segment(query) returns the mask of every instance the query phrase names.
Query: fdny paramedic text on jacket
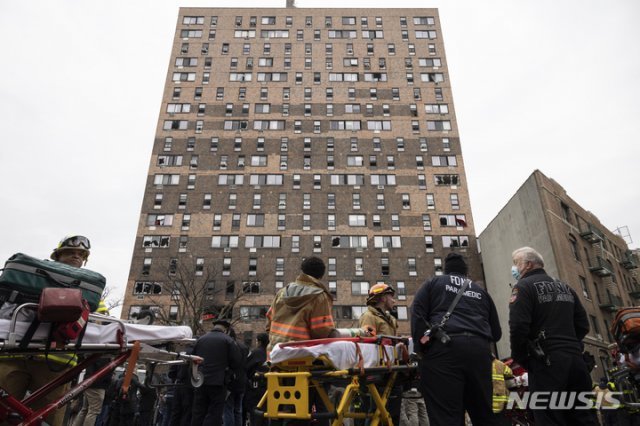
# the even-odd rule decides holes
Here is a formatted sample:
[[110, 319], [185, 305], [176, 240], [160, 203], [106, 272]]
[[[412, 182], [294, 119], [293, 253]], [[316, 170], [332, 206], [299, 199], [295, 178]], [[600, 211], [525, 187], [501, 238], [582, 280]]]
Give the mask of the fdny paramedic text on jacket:
[[427, 280], [417, 292], [412, 307], [411, 326], [413, 341], [417, 342], [417, 351], [423, 354], [420, 362], [421, 390], [425, 400], [431, 426], [462, 424], [465, 411], [469, 413], [473, 424], [489, 425], [494, 423], [492, 408], [492, 359], [490, 342], [501, 339], [501, 330], [495, 305], [487, 292], [480, 286], [472, 282], [459, 301], [444, 328], [451, 340], [447, 345], [433, 338], [425, 345], [419, 342], [427, 329], [427, 323], [438, 324], [465, 283], [469, 281], [466, 277], [467, 267], [463, 257], [457, 253], [450, 253], [445, 260], [445, 275], [437, 276]]
[[[545, 271], [543, 257], [531, 247], [523, 247], [514, 251], [512, 255], [514, 266], [511, 273], [518, 281], [512, 290], [509, 320], [512, 357], [519, 363], [527, 368], [529, 373], [529, 390], [533, 392], [542, 391], [583, 391], [587, 392], [591, 390], [591, 380], [582, 355], [582, 340], [589, 331], [589, 324], [585, 310], [574, 290], [566, 284], [552, 278]], [[591, 410], [534, 410], [535, 424], [595, 424]], [[546, 357], [540, 358], [536, 357], [530, 348], [528, 343], [541, 336], [542, 331], [545, 336], [539, 341]]]

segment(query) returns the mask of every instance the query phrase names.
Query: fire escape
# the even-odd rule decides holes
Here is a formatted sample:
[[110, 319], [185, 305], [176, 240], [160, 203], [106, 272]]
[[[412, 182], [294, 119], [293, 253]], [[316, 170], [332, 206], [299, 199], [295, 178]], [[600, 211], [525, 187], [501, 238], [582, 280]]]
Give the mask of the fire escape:
[[589, 270], [595, 275], [601, 278], [602, 284], [597, 290], [600, 301], [599, 307], [603, 310], [609, 312], [615, 312], [625, 304], [620, 296], [618, 287], [614, 277], [614, 269], [613, 265], [609, 259], [611, 256], [605, 251], [604, 244], [604, 236], [593, 224], [588, 224], [586, 230], [580, 233], [580, 236], [586, 241], [590, 243], [595, 254], [595, 258], [589, 259]]
[[636, 300], [640, 299], [640, 285], [638, 281], [638, 257], [630, 250], [626, 250], [620, 263], [622, 267], [630, 271], [632, 276], [631, 279], [631, 290], [629, 291], [629, 295]]

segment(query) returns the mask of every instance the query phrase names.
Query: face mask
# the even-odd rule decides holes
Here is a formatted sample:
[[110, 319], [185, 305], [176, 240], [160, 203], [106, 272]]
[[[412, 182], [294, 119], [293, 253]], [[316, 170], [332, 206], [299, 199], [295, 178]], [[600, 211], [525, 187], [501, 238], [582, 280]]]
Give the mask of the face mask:
[[514, 279], [519, 280], [521, 275], [516, 265], [513, 265], [511, 269], [511, 273], [514, 278]]

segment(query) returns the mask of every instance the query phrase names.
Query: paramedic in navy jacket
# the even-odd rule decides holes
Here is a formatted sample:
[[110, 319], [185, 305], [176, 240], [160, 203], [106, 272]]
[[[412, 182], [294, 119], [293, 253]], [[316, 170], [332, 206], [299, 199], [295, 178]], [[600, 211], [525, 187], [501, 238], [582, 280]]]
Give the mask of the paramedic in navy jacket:
[[[529, 247], [523, 247], [514, 251], [512, 255], [513, 262], [512, 275], [518, 280], [511, 293], [509, 322], [512, 358], [529, 370], [529, 390], [533, 392], [542, 391], [590, 391], [592, 383], [582, 355], [582, 340], [589, 330], [589, 325], [586, 313], [575, 291], [566, 284], [552, 278], [545, 271], [543, 258], [537, 251]], [[546, 424], [563, 425], [567, 424], [596, 425], [593, 415], [594, 410], [581, 409], [577, 410], [534, 410], [535, 424]], [[540, 337], [539, 343], [545, 354], [543, 357], [536, 357], [531, 342]]]
[[445, 260], [445, 274], [428, 279], [417, 292], [412, 307], [411, 324], [412, 336], [416, 346], [416, 351], [422, 355], [420, 366], [421, 390], [424, 397], [431, 426], [446, 426], [463, 424], [465, 410], [469, 413], [473, 425], [494, 425], [492, 409], [492, 358], [490, 344], [501, 339], [501, 331], [495, 306], [487, 292], [480, 286], [472, 282], [459, 301], [444, 328], [451, 341], [443, 344], [440, 339], [431, 337], [427, 343], [423, 337], [428, 323], [438, 325], [463, 285], [470, 281], [466, 276], [468, 269], [463, 257], [457, 253], [449, 253]]

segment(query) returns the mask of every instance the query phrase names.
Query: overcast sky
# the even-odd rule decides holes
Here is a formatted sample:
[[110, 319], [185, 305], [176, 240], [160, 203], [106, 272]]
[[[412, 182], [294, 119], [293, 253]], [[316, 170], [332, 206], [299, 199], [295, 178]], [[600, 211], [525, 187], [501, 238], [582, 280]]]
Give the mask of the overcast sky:
[[[205, 1], [134, 0], [82, 1], [0, 1], [0, 120], [2, 124], [0, 176], [0, 263], [17, 251], [45, 258], [65, 234], [85, 234], [94, 245], [88, 267], [106, 275], [109, 284], [123, 292], [126, 284], [179, 6], [282, 7], [286, 1], [219, 0]], [[640, 241], [640, 26], [640, 3], [636, 0], [542, 0], [528, 1], [498, 0], [403, 1], [390, 2], [350, 0], [349, 7], [439, 7], [476, 230], [479, 234], [535, 168], [559, 182], [573, 199], [596, 215], [609, 230], [628, 225], [635, 248]], [[296, 1], [297, 7], [341, 7], [345, 1]]]

